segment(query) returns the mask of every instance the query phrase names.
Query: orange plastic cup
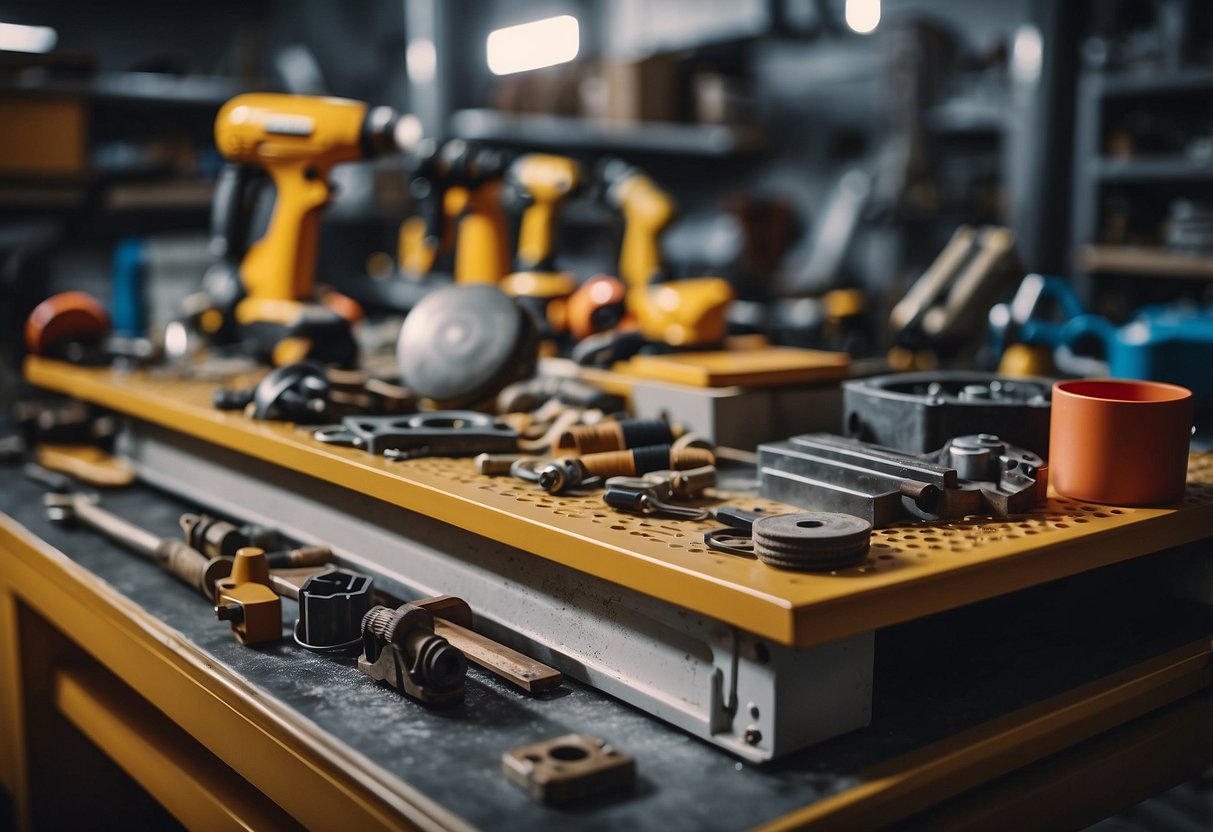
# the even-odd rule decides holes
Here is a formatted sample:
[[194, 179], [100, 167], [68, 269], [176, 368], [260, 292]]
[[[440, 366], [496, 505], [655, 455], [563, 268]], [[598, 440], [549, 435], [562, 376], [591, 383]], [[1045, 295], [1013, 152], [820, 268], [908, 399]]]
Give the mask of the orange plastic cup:
[[1094, 379], [1056, 382], [1052, 394], [1049, 465], [1050, 481], [1057, 493], [1084, 501], [1114, 505], [1145, 506], [1179, 502], [1184, 493], [1193, 415], [1192, 391], [1177, 385], [1138, 380]]

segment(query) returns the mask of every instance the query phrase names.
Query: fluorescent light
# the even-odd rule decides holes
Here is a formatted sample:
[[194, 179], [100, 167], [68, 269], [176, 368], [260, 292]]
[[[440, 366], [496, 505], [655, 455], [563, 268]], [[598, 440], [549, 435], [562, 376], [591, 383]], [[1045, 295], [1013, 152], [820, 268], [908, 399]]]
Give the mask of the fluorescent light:
[[33, 53], [42, 53], [49, 52], [57, 42], [57, 33], [54, 28], [43, 26], [32, 26], [16, 24], [0, 23], [0, 50]]
[[573, 60], [579, 52], [579, 27], [577, 19], [567, 14], [495, 30], [488, 35], [486, 46], [486, 56], [489, 69], [496, 75], [506, 75], [556, 65]]
[[874, 30], [880, 22], [881, 14], [881, 5], [880, 0], [846, 0], [845, 7], [845, 19], [848, 26], [857, 33], [868, 34]]
[[437, 61], [436, 48], [434, 42], [428, 38], [413, 38], [408, 43], [406, 50], [406, 69], [409, 79], [415, 83], [424, 84], [432, 82], [436, 75]]

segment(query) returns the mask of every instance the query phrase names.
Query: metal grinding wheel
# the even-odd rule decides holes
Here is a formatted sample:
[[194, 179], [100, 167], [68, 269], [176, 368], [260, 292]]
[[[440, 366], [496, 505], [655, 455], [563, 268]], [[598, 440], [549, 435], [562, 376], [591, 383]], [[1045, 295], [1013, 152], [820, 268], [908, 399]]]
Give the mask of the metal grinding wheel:
[[434, 400], [443, 408], [463, 407], [482, 401], [511, 383], [533, 375], [538, 352], [538, 331], [530, 315], [495, 286], [480, 284], [447, 286], [431, 293], [417, 304], [405, 320], [397, 344], [397, 360], [404, 384], [420, 396]]
[[855, 565], [865, 558], [869, 548], [872, 525], [864, 519], [846, 514], [827, 512], [808, 512], [765, 516], [754, 521], [752, 528], [755, 555], [766, 564], [786, 569], [807, 570], [829, 570]]

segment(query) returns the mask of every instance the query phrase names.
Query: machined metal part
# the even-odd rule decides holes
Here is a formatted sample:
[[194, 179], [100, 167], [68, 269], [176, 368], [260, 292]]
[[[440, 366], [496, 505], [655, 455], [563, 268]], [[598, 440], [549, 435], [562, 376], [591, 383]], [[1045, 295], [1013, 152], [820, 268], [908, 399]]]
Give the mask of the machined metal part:
[[843, 431], [847, 437], [911, 453], [923, 453], [937, 450], [952, 437], [981, 433], [995, 434], [1012, 444], [1040, 454], [1048, 453], [1052, 380], [1045, 378], [1010, 378], [987, 373], [954, 371], [896, 374], [847, 381], [843, 385]]
[[433, 616], [420, 606], [406, 603], [394, 610], [383, 606], [375, 606], [366, 613], [361, 622], [363, 651], [358, 660], [358, 670], [377, 680], [385, 682], [412, 698], [429, 705], [447, 705], [462, 700], [467, 666], [464, 655], [444, 638], [435, 634]]
[[870, 721], [874, 634], [870, 631], [808, 648], [787, 647], [714, 618], [577, 571], [406, 509], [392, 507], [371, 497], [134, 419], [122, 437], [122, 450], [144, 480], [207, 506], [212, 512], [279, 527], [293, 538], [309, 542], [331, 541], [341, 563], [374, 576], [377, 584], [406, 599], [437, 595], [439, 588], [455, 591], [475, 608], [477, 632], [543, 661], [572, 678], [595, 687], [746, 760], [758, 762], [782, 756], [865, 725]]
[[509, 779], [545, 803], [565, 804], [629, 790], [635, 785], [635, 760], [599, 739], [582, 734], [569, 734], [560, 737], [512, 749], [502, 755], [502, 770]]
[[1047, 488], [1047, 469], [1039, 455], [1004, 443], [996, 436], [984, 434], [954, 438], [934, 454], [916, 455], [828, 434], [806, 434], [781, 442], [758, 446], [758, 465], [761, 495], [806, 508], [856, 515], [878, 527], [911, 518], [930, 520], [957, 519], [972, 515], [1006, 516], [1030, 511], [1044, 496]]
[[437, 411], [404, 416], [346, 417], [341, 424], [318, 429], [313, 436], [319, 441], [362, 448], [371, 453], [401, 459], [423, 456], [470, 456], [482, 453], [506, 453], [516, 448], [518, 433], [503, 422], [489, 415], [475, 411]]
[[613, 477], [606, 480], [604, 498], [606, 504], [618, 510], [637, 514], [662, 516], [680, 519], [703, 520], [709, 516], [706, 509], [675, 505], [669, 501], [675, 499], [673, 485], [669, 480], [653, 479], [646, 477]]

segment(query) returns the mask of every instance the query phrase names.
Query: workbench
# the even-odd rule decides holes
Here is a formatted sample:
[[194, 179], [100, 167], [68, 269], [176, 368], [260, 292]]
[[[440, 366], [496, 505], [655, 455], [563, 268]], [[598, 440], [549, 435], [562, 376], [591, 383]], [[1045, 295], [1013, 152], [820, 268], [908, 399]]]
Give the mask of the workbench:
[[[297, 821], [311, 827], [416, 825], [521, 828], [572, 822], [588, 828], [863, 827], [897, 821], [936, 826], [993, 818], [1075, 824], [1090, 821], [1198, 772], [1209, 760], [1210, 621], [1207, 603], [1177, 599], [1176, 591], [1207, 581], [1212, 525], [1208, 459], [1194, 460], [1196, 483], [1179, 509], [1110, 509], [1056, 500], [1009, 525], [973, 520], [934, 532], [920, 525], [882, 531], [869, 563], [831, 576], [800, 576], [703, 554], [702, 547], [634, 518], [618, 521], [574, 500], [530, 498], [510, 484], [488, 486], [457, 463], [421, 460], [394, 466], [349, 449], [319, 447], [301, 430], [213, 412], [201, 387], [43, 364], [29, 374], [37, 382], [128, 413], [150, 430], [190, 433], [219, 464], [244, 465], [235, 455], [259, 456], [258, 483], [275, 506], [284, 470], [318, 467], [334, 489], [357, 487], [404, 512], [410, 525], [461, 526], [457, 557], [478, 557], [474, 535], [499, 534], [514, 546], [493, 554], [575, 567], [626, 592], [644, 577], [693, 573], [687, 581], [649, 581], [654, 595], [688, 589], [692, 610], [727, 598], [743, 600], [718, 614], [771, 651], [796, 651], [875, 629], [870, 725], [755, 766], [624, 703], [569, 677], [557, 695], [534, 699], [475, 669], [463, 706], [430, 711], [356, 673], [352, 662], [320, 658], [288, 643], [262, 650], [240, 647], [203, 600], [147, 564], [85, 532], [60, 530], [45, 521], [36, 489], [9, 475], [0, 530], [0, 654], [5, 735], [27, 739], [9, 745], [2, 772], [22, 811], [41, 819], [70, 810], [51, 786], [61, 763], [38, 737], [55, 721], [74, 724], [188, 826], [209, 826], [236, 815]], [[574, 731], [598, 735], [637, 759], [640, 783], [633, 794], [565, 810], [543, 808], [499, 773], [503, 750]], [[176, 533], [176, 516], [199, 507], [143, 486], [106, 496], [106, 506], [164, 535]], [[127, 752], [154, 744], [129, 727], [151, 720], [193, 753]], [[229, 788], [189, 786], [211, 778]]]

